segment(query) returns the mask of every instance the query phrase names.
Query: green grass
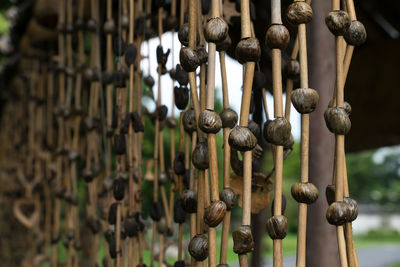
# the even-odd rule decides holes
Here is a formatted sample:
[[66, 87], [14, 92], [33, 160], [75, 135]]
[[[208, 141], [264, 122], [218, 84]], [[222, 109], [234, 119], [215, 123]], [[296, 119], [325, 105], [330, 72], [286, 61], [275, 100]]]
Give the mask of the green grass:
[[381, 229], [377, 230], [373, 230], [365, 234], [356, 236], [354, 237], [354, 241], [357, 248], [360, 247], [373, 246], [380, 245], [397, 243], [398, 245], [400, 242], [400, 233], [394, 230], [384, 229]]
[[[355, 236], [354, 239], [356, 248], [372, 246], [376, 246], [393, 243], [400, 243], [400, 233], [392, 230], [379, 230], [375, 231], [371, 231], [366, 234]], [[288, 256], [295, 255], [296, 251], [297, 235], [290, 232], [283, 241], [283, 255]], [[263, 239], [263, 250], [262, 254], [264, 259], [272, 258], [272, 245], [273, 241], [266, 235]], [[228, 250], [227, 259], [228, 263], [238, 263], [238, 256], [233, 251], [233, 241], [231, 235], [228, 242]], [[103, 238], [101, 238], [98, 256], [98, 262], [101, 263], [102, 258], [108, 253], [107, 248], [103, 246]], [[59, 246], [59, 255], [60, 263], [65, 263], [66, 250], [60, 241]], [[148, 267], [150, 263], [150, 250], [144, 250], [143, 253], [144, 262]], [[219, 246], [221, 238], [220, 232], [217, 233], [217, 249], [221, 248]], [[169, 264], [173, 264], [177, 260], [174, 258], [167, 258], [166, 260]], [[400, 267], [400, 261], [392, 266], [393, 267]], [[216, 257], [219, 262], [219, 250]], [[154, 261], [154, 266], [158, 266], [157, 261]], [[184, 240], [187, 240], [188, 236], [184, 236]], [[148, 235], [147, 240], [148, 242], [149, 240]]]

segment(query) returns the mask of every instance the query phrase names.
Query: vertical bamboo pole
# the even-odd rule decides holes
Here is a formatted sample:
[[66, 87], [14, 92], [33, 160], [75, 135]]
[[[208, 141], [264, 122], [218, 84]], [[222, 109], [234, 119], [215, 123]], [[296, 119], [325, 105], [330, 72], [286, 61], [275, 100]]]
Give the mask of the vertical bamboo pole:
[[[336, 164], [335, 168], [336, 176], [336, 182], [335, 201], [343, 201], [344, 177], [344, 135], [335, 135], [335, 144]], [[336, 56], [336, 83], [337, 87], [336, 92], [336, 107], [343, 107], [344, 99], [344, 92], [343, 69], [343, 36], [335, 36]], [[337, 226], [337, 238], [339, 249], [340, 262], [342, 267], [347, 267], [348, 265], [346, 251], [346, 246], [344, 236], [344, 228], [341, 224], [341, 226]], [[332, 0], [332, 10], [340, 10], [340, 0]]]
[[[281, 49], [272, 49], [272, 78], [273, 84], [274, 106], [274, 117], [283, 117], [282, 89], [281, 62]], [[275, 158], [274, 162], [275, 170], [274, 199], [274, 215], [281, 215], [282, 185], [283, 159], [283, 146], [276, 146]], [[282, 267], [282, 240], [278, 239], [273, 239], [273, 267]], [[281, 0], [271, 0], [271, 24], [282, 24], [281, 15]]]
[[[252, 151], [247, 151], [243, 153], [243, 178], [242, 201], [242, 218], [241, 223], [244, 225], [251, 226], [251, 188], [252, 166]], [[255, 62], [247, 62], [244, 66], [244, 80], [239, 125], [245, 127], [249, 126], [248, 125], [252, 85], [253, 81]], [[250, 2], [247, 0], [241, 0], [241, 37], [242, 39], [251, 37]], [[248, 267], [248, 258], [247, 254], [239, 254], [239, 262], [241, 267]]]

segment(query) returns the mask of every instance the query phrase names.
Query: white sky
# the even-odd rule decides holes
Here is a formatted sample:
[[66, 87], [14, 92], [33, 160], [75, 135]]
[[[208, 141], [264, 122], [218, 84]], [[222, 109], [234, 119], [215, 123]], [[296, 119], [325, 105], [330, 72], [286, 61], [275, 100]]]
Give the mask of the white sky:
[[[227, 77], [230, 106], [240, 115], [240, 108], [242, 93], [241, 87], [242, 85], [242, 65], [235, 60], [228, 56], [227, 55], [226, 60]], [[150, 72], [155, 81], [155, 85], [153, 89], [157, 88], [158, 77], [157, 70], [156, 49], [159, 43], [158, 38], [155, 38], [143, 43], [141, 50], [143, 56], [149, 55], [149, 60], [143, 60], [141, 66], [146, 76], [148, 73], [148, 65], [150, 59], [151, 65]], [[169, 113], [171, 111], [173, 86], [169, 75], [166, 74], [161, 77], [162, 85], [161, 89], [162, 93], [161, 99], [163, 104], [168, 106]], [[175, 32], [174, 39], [174, 53], [171, 52], [167, 64], [167, 70], [179, 63], [179, 50], [181, 45]], [[291, 116], [292, 134], [296, 140], [300, 140], [300, 115], [292, 108]], [[215, 76], [215, 88], [221, 90], [217, 90], [216, 97], [222, 101], [222, 85], [220, 72], [219, 57], [216, 57], [216, 70], [218, 70]], [[165, 52], [168, 48], [172, 48], [172, 33], [169, 32], [162, 35], [162, 44]], [[267, 102], [269, 114], [273, 114], [273, 99], [271, 94], [267, 93]], [[154, 90], [154, 96], [157, 97], [157, 90]], [[177, 108], [175, 114], [179, 114]], [[149, 53], [149, 45], [150, 47], [150, 56]]]

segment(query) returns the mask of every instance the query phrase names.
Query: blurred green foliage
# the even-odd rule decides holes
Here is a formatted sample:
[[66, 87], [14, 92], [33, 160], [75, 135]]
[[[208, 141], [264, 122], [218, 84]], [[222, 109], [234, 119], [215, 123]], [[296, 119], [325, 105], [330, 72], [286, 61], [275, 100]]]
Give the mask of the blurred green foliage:
[[5, 17], [4, 12], [0, 12], [0, 35], [6, 34], [8, 33], [9, 23], [8, 19]]
[[399, 210], [400, 198], [400, 148], [396, 149], [384, 156], [381, 162], [374, 161], [374, 155], [379, 152], [375, 150], [351, 154], [347, 155], [347, 163], [350, 194], [360, 202], [367, 203], [376, 203], [385, 206], [386, 209], [393, 210]]

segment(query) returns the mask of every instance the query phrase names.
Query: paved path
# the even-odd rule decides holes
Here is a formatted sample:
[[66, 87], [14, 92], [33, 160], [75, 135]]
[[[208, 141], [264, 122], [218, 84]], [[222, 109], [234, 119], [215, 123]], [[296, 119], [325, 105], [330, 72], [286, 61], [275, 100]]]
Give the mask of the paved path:
[[[384, 245], [376, 247], [371, 247], [361, 248], [357, 250], [360, 263], [360, 267], [391, 267], [395, 263], [400, 262], [400, 244], [387, 244], [389, 245]], [[288, 257], [284, 257], [284, 262], [283, 267], [294, 267], [296, 262], [295, 260], [295, 256], [290, 256]], [[265, 267], [272, 266], [272, 260], [268, 260], [264, 265]]]

